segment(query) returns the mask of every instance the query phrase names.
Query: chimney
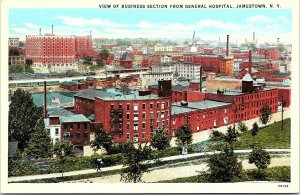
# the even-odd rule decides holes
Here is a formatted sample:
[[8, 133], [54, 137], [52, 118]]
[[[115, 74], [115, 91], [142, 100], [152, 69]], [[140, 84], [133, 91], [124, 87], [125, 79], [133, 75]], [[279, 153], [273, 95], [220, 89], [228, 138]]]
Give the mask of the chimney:
[[249, 57], [248, 68], [248, 72], [251, 76], [252, 72], [251, 73], [252, 69], [251, 71], [252, 68], [252, 50], [249, 50]]
[[227, 39], [226, 50], [226, 55], [228, 58], [229, 52], [229, 35], [227, 35]]
[[253, 42], [255, 42], [255, 32], [253, 32]]
[[52, 26], [52, 35], [53, 33], [53, 24]]
[[200, 66], [200, 92], [202, 92], [202, 66]]
[[42, 35], [41, 32], [41, 27], [39, 30], [39, 35], [41, 36]]
[[47, 101], [46, 96], [46, 92], [47, 94], [46, 89], [46, 81], [44, 81], [44, 118], [48, 117], [47, 116], [47, 110], [46, 110], [47, 108], [46, 99]]

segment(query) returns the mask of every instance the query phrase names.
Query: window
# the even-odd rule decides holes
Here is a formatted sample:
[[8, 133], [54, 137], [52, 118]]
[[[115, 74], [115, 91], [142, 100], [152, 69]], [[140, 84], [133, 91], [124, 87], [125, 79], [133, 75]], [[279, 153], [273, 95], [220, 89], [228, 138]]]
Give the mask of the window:
[[175, 129], [172, 129], [172, 135], [174, 138], [175, 134]]
[[85, 122], [84, 124], [84, 128], [86, 131], [87, 127], [87, 124]]
[[64, 129], [67, 130], [68, 126], [67, 128], [67, 124], [64, 124]]
[[144, 102], [142, 108], [144, 111], [146, 108], [146, 104]]
[[157, 103], [157, 109], [159, 109], [160, 103]]
[[138, 120], [138, 113], [134, 113], [134, 120]]
[[70, 133], [64, 133], [63, 137], [64, 141], [69, 141], [70, 139]]
[[128, 132], [126, 135], [126, 140], [129, 141], [130, 139], [130, 134]]
[[127, 124], [127, 130], [131, 129], [130, 128], [130, 124], [128, 122]]
[[145, 120], [146, 118], [146, 113], [143, 113], [142, 115], [142, 119]]
[[150, 103], [150, 109], [153, 109], [153, 103]]
[[127, 104], [127, 110], [130, 110], [130, 104]]
[[133, 136], [133, 140], [134, 142], [138, 142], [138, 134], [134, 134]]
[[145, 123], [142, 123], [142, 129], [145, 129]]
[[157, 112], [157, 118], [159, 118], [159, 116], [160, 112]]
[[138, 130], [138, 123], [134, 123], [133, 131], [134, 130]]
[[134, 105], [134, 111], [138, 111], [138, 105]]
[[161, 109], [164, 109], [164, 103], [161, 104]]
[[142, 139], [145, 140], [146, 138], [144, 131], [142, 134]]
[[153, 118], [154, 116], [152, 111], [150, 114], [150, 118]]
[[[59, 135], [59, 129], [57, 128], [55, 128], [55, 134], [56, 136]], [[49, 131], [51, 130], [49, 129], [48, 129]]]
[[119, 130], [122, 130], [122, 123], [119, 123]]
[[173, 118], [172, 122], [173, 120], [173, 124], [176, 124], [176, 118]]
[[161, 118], [164, 118], [164, 112], [161, 112]]
[[127, 120], [131, 119], [130, 118], [130, 114], [128, 112], [127, 114]]
[[73, 124], [70, 124], [70, 130], [73, 130]]
[[111, 109], [114, 109], [114, 104], [111, 104]]

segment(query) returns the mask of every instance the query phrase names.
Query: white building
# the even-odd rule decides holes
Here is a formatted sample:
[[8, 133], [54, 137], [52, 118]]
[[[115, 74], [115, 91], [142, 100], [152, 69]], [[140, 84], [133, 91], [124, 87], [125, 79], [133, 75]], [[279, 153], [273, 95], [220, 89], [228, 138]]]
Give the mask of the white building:
[[151, 73], [163, 73], [170, 72], [175, 73], [176, 69], [176, 65], [171, 63], [166, 63], [168, 64], [162, 64], [152, 65], [151, 68]]
[[162, 55], [161, 58], [161, 63], [168, 63], [172, 62], [172, 57], [168, 55]]
[[142, 77], [142, 86], [146, 88], [150, 85], [157, 85], [158, 81], [163, 80], [173, 80], [174, 76], [173, 72], [164, 72], [162, 73], [153, 73], [143, 74]]
[[201, 65], [197, 64], [178, 63], [177, 65], [176, 63], [176, 70], [179, 77], [184, 77], [190, 79], [197, 77], [199, 77], [200, 73], [200, 69]]
[[9, 38], [9, 40], [8, 45], [12, 47], [18, 47], [19, 45], [19, 38]]
[[160, 52], [169, 51], [173, 51], [173, 46], [169, 46], [160, 44], [156, 45], [155, 44], [154, 51], [155, 52]]
[[59, 72], [73, 71], [77, 71], [79, 70], [78, 65], [77, 63], [65, 63], [51, 64], [33, 63], [33, 65], [31, 66], [36, 73], [42, 73]]

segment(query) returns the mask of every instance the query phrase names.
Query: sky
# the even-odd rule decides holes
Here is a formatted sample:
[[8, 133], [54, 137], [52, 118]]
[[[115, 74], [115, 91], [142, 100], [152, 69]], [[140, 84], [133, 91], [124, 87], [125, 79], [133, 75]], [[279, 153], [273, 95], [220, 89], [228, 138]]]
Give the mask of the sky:
[[143, 38], [166, 39], [191, 39], [194, 31], [196, 32], [196, 37], [203, 40], [217, 40], [226, 41], [226, 35], [229, 34], [232, 41], [241, 43], [246, 40], [252, 40], [252, 35], [254, 31], [258, 42], [276, 42], [278, 37], [283, 42], [290, 42], [292, 27], [292, 14], [291, 9], [93, 9], [68, 9], [64, 8], [58, 9], [37, 9], [9, 9], [9, 36], [24, 39], [26, 35], [38, 34], [41, 27], [43, 33], [51, 33], [51, 25], [54, 25], [54, 34], [61, 35], [88, 35], [91, 29], [93, 37], [98, 38]]

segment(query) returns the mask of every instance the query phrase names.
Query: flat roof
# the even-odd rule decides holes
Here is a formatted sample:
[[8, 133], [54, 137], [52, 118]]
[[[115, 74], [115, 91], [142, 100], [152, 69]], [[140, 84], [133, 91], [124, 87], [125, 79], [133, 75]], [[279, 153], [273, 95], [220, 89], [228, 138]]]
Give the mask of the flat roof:
[[[47, 99], [46, 104], [47, 102], [47, 107], [58, 106], [62, 106], [67, 104], [69, 105], [73, 104], [73, 98], [75, 94], [75, 92], [47, 92], [46, 97]], [[31, 95], [33, 99], [34, 104], [38, 107], [42, 107], [44, 104], [44, 94], [42, 93], [32, 93]]]
[[[241, 95], [245, 93], [240, 92], [242, 91], [234, 90], [226, 90], [225, 92], [224, 90], [224, 95]], [[217, 90], [210, 90], [212, 91], [207, 91], [207, 93], [210, 93], [217, 94]], [[220, 89], [221, 91], [224, 89]]]
[[143, 96], [139, 96], [139, 94], [138, 90], [125, 89], [117, 88], [108, 88], [106, 89], [86, 89], [81, 91], [77, 94], [75, 96], [81, 97], [94, 100], [96, 97], [105, 100], [142, 100], [155, 99], [159, 99], [163, 97], [158, 97], [158, 95], [152, 94]]
[[204, 110], [212, 108], [225, 106], [230, 105], [232, 104], [230, 103], [222, 102], [210, 100], [202, 100], [204, 101], [192, 102], [187, 102], [188, 104], [187, 106], [183, 106], [182, 107], [181, 102], [176, 102], [172, 104], [172, 115], [186, 113], [191, 111], [200, 110]]

